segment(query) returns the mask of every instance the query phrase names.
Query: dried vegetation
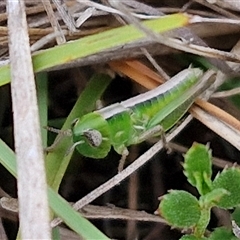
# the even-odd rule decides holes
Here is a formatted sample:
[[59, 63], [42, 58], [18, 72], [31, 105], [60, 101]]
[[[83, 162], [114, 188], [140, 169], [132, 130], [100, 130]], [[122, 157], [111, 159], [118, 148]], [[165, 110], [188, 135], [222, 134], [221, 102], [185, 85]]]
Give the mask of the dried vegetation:
[[[123, 175], [116, 174], [119, 157], [111, 153], [106, 160], [100, 161], [82, 158], [75, 154], [63, 179], [60, 190], [63, 196], [69, 201], [74, 202], [84, 197], [78, 208], [94, 200], [94, 204], [100, 206], [87, 205], [79, 211], [87, 218], [91, 219], [109, 237], [117, 239], [179, 239], [182, 233], [178, 230], [171, 230], [161, 218], [153, 215], [158, 205], [158, 198], [171, 188], [187, 189], [192, 192], [183, 176], [180, 162], [182, 153], [187, 150], [182, 146], [189, 147], [194, 140], [205, 143], [210, 142], [213, 154], [220, 158], [214, 160], [216, 170], [239, 161], [240, 140], [239, 107], [239, 100], [235, 96], [235, 103], [227, 96], [239, 93], [236, 82], [239, 81], [240, 45], [239, 40], [240, 34], [240, 3], [236, 1], [221, 0], [163, 1], [148, 0], [142, 1], [131, 0], [121, 1], [61, 0], [52, 0], [36, 1], [26, 0], [26, 11], [31, 54], [35, 55], [44, 50], [91, 35], [128, 24], [132, 24], [141, 31], [147, 33], [141, 24], [142, 19], [149, 19], [168, 14], [183, 12], [191, 16], [187, 25], [163, 34], [163, 39], [150, 33], [148, 37], [142, 40], [111, 47], [84, 57], [43, 69], [49, 72], [49, 111], [50, 119], [65, 118], [69, 112], [77, 97], [93, 74], [101, 72], [115, 74], [115, 79], [104, 96], [104, 104], [108, 104], [125, 99], [139, 92], [155, 87], [191, 64], [200, 65], [206, 67], [205, 59], [213, 65], [212, 75], [216, 73], [217, 82], [209, 95], [226, 80], [233, 79], [234, 92], [227, 92], [212, 94], [211, 105], [205, 101], [199, 99], [189, 113], [199, 121], [194, 120], [170, 145], [173, 151], [169, 154], [164, 151], [152, 158], [150, 162], [138, 171], [135, 171], [148, 160], [151, 156], [143, 156], [143, 160], [133, 169]], [[0, 88], [0, 137], [12, 146], [11, 131], [12, 127], [9, 86], [5, 85]], [[9, 42], [6, 6], [5, 1], [0, 1], [0, 66], [5, 66], [13, 56], [9, 56]], [[0, 176], [1, 197], [16, 197], [15, 182], [2, 168]], [[16, 214], [2, 207], [1, 212], [2, 221], [0, 231], [2, 239], [6, 239], [5, 231], [12, 240], [15, 233], [12, 227], [4, 229], [7, 221], [16, 226]], [[223, 225], [230, 226], [229, 213], [214, 211], [214, 220], [210, 228]], [[130, 159], [135, 159], [149, 147], [147, 142], [139, 147], [132, 146]], [[74, 233], [62, 227], [60, 232], [63, 239], [79, 239]], [[112, 189], [96, 200], [95, 199], [108, 190], [95, 188], [115, 175], [115, 178], [105, 185]], [[95, 189], [97, 193], [94, 197], [85, 195]], [[172, 139], [181, 129], [177, 129], [168, 139]], [[130, 178], [118, 186], [118, 183], [131, 174]], [[159, 151], [160, 144], [153, 150], [154, 154]], [[153, 214], [148, 214], [137, 210], [143, 210]], [[190, 116], [186, 121], [192, 121]], [[22, 46], [18, 46], [20, 53]], [[145, 87], [140, 87], [139, 83]]]

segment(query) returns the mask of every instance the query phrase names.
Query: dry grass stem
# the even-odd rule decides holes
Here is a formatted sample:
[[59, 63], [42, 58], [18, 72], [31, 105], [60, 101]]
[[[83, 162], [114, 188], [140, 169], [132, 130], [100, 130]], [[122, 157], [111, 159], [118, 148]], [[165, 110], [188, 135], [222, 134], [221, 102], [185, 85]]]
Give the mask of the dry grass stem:
[[192, 116], [202, 122], [203, 124], [216, 133], [235, 147], [239, 150], [240, 150], [240, 136], [239, 131], [236, 130], [231, 127], [227, 124], [223, 122], [217, 118], [214, 117], [210, 114], [204, 111], [200, 108], [199, 107], [195, 107], [190, 110]]
[[221, 109], [210, 103], [204, 101], [200, 99], [197, 99], [195, 102], [197, 105], [209, 113], [213, 116], [214, 116], [220, 120], [226, 123], [232, 127], [234, 129], [240, 132], [240, 124], [239, 120], [235, 118], [231, 115]]
[[7, 5], [8, 9], [9, 45], [11, 64], [11, 90], [13, 107], [14, 127], [14, 134], [16, 157], [17, 161], [18, 183], [19, 213], [21, 233], [22, 239], [51, 239], [51, 233], [49, 225], [49, 210], [47, 196], [47, 188], [44, 164], [44, 159], [42, 147], [37, 103], [34, 77], [31, 58], [25, 11], [24, 0], [13, 1], [9, 0]]

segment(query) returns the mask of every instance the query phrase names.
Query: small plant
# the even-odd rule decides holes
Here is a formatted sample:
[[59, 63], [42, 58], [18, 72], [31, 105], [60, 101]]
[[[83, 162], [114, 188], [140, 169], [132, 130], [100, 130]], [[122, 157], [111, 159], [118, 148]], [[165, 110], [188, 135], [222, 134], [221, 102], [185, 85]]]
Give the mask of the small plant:
[[212, 207], [217, 207], [225, 209], [232, 209], [240, 204], [240, 169], [234, 167], [230, 168], [226, 168], [212, 180], [212, 170], [211, 151], [209, 147], [201, 144], [195, 143], [184, 156], [184, 173], [189, 183], [195, 187], [196, 187], [200, 195], [199, 199], [185, 191], [179, 190], [172, 190], [167, 194], [163, 196], [159, 206], [159, 211], [162, 217], [164, 217], [172, 227], [181, 228], [191, 233], [181, 237], [181, 240], [202, 240], [206, 239], [215, 240], [233, 240], [238, 238], [233, 235], [232, 230], [223, 227], [217, 228], [210, 234], [206, 234], [206, 229], [210, 220], [210, 215]]

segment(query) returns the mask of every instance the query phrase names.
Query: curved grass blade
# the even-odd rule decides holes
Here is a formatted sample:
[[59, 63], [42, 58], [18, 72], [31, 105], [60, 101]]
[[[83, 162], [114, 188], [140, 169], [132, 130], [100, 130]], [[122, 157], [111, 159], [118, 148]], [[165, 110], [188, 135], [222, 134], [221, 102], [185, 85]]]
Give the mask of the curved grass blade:
[[[110, 76], [103, 74], [100, 74], [93, 76], [77, 101], [71, 112], [67, 118], [61, 130], [69, 129], [73, 120], [85, 114], [90, 111], [94, 110], [95, 108], [96, 101], [99, 100], [106, 88], [109, 84], [111, 80]], [[58, 190], [60, 183], [69, 163], [72, 154], [65, 155], [72, 143], [71, 137], [65, 137], [59, 144], [54, 151], [48, 154], [46, 160], [46, 171], [48, 183], [54, 190]]]
[[[110, 49], [116, 47], [129, 43], [140, 40], [146, 37], [140, 30], [131, 25], [121, 27], [106, 31], [82, 38], [78, 40], [72, 41], [65, 44], [44, 50], [34, 53], [32, 57], [34, 69], [34, 72], [44, 71], [57, 66], [72, 62], [78, 59]], [[157, 33], [161, 33], [170, 30], [187, 25], [189, 19], [187, 15], [179, 13], [165, 16], [160, 18], [151, 20], [143, 21], [143, 24], [151, 30]], [[0, 86], [1, 86], [10, 82], [10, 73], [9, 64], [4, 66], [0, 67]]]
[[[58, 216], [62, 218], [67, 225], [73, 230], [85, 239], [109, 239], [93, 225], [89, 221], [84, 218], [69, 205], [61, 196], [56, 193], [48, 186], [48, 192], [49, 204], [52, 209]], [[14, 152], [0, 139], [0, 163], [15, 177], [17, 177], [17, 173], [16, 160]]]
[[[48, 86], [47, 88], [48, 83], [48, 79], [46, 71], [41, 73], [38, 73], [36, 76], [36, 81], [37, 95], [39, 112], [40, 124], [40, 126], [45, 126], [49, 123], [47, 123], [48, 113]], [[46, 148], [47, 146], [47, 132], [45, 129], [41, 128], [41, 132], [42, 138], [43, 147]]]

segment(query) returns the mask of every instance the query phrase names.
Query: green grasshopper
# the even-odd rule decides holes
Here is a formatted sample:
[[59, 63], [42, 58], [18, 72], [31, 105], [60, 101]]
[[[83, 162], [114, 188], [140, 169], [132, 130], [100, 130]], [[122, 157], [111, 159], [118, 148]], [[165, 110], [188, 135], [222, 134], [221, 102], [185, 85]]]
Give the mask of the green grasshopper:
[[196, 67], [184, 70], [162, 85], [152, 90], [129, 99], [87, 114], [80, 118], [75, 119], [72, 124], [71, 133], [74, 144], [70, 150], [76, 149], [84, 156], [97, 159], [106, 157], [112, 146], [116, 152], [122, 156], [121, 161], [123, 162], [128, 154], [127, 146], [137, 144], [153, 136], [159, 135], [163, 132], [165, 132], [175, 125], [178, 121], [186, 112], [190, 108], [196, 97], [209, 87], [211, 83], [209, 80], [199, 81], [204, 72]]

